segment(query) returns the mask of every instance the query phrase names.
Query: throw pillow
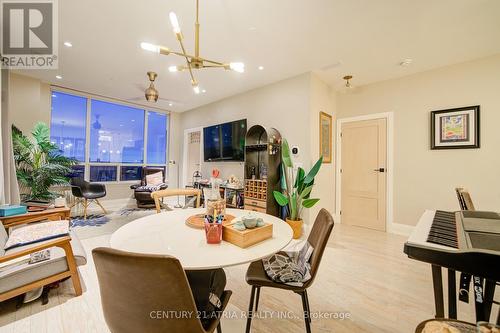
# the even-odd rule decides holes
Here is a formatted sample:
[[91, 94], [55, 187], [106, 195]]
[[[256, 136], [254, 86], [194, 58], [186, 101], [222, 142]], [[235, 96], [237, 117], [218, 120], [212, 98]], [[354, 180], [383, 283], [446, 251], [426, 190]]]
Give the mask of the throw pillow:
[[146, 176], [146, 185], [149, 186], [157, 186], [163, 183], [163, 174], [160, 170], [159, 172], [147, 175]]

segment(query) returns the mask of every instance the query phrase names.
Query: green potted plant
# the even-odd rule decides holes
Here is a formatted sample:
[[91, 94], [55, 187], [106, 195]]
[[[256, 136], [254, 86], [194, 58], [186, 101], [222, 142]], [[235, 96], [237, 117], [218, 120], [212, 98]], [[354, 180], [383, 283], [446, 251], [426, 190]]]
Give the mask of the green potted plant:
[[293, 237], [296, 239], [301, 237], [303, 221], [302, 218], [303, 209], [312, 207], [321, 199], [315, 198], [310, 198], [311, 192], [314, 186], [314, 179], [320, 168], [323, 160], [322, 155], [307, 174], [300, 166], [295, 173], [288, 143], [286, 140], [283, 140], [282, 147], [282, 175], [281, 182], [282, 192], [278, 191], [273, 192], [274, 197], [280, 206], [287, 207], [288, 215], [285, 221], [293, 228]]
[[26, 193], [21, 194], [23, 201], [34, 200], [43, 200], [48, 201], [54, 199], [57, 195], [49, 190], [55, 185], [67, 185], [69, 180], [67, 176], [73, 170], [70, 168], [78, 162], [74, 159], [68, 158], [62, 155], [57, 146], [50, 141], [50, 133], [47, 125], [41, 122], [36, 124], [32, 132], [32, 138], [27, 137], [16, 127], [12, 125], [12, 133], [14, 157], [16, 166], [16, 172], [19, 183]]

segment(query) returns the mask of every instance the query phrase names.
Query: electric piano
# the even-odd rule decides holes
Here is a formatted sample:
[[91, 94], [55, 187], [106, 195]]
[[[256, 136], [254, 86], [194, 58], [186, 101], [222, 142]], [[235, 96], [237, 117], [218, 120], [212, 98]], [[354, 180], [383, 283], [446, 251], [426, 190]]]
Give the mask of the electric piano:
[[[437, 318], [444, 318], [443, 286], [442, 281], [442, 268], [448, 268], [448, 308], [448, 317], [456, 319], [457, 308], [456, 301], [456, 271], [466, 273], [462, 276], [474, 276], [475, 289], [473, 287], [476, 304], [476, 320], [489, 320], [496, 282], [500, 281], [500, 214], [494, 212], [476, 211], [460, 211], [456, 212], [434, 211], [427, 210], [422, 216], [404, 246], [404, 251], [410, 258], [431, 264]], [[468, 282], [465, 287], [461, 278], [461, 286], [460, 293], [467, 294], [469, 289]], [[482, 290], [483, 279], [485, 279], [484, 294]]]

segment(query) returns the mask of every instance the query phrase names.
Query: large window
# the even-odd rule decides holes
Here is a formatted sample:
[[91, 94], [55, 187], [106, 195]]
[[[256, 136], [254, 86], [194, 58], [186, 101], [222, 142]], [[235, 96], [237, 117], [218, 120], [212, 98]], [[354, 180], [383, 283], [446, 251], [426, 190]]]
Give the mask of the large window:
[[161, 164], [166, 164], [166, 141], [167, 115], [155, 112], [148, 112], [148, 136], [147, 149], [148, 163]]
[[[96, 100], [92, 100], [91, 105], [90, 148], [90, 162], [138, 163], [143, 163], [144, 159], [144, 110], [126, 106]], [[162, 131], [167, 131], [165, 126]], [[165, 154], [165, 146], [162, 153]]]
[[158, 166], [165, 166], [167, 159], [167, 144], [168, 114], [146, 110], [128, 105], [105, 101], [88, 96], [74, 95], [65, 92], [53, 91], [52, 96], [51, 131], [51, 141], [57, 145], [65, 156], [77, 159], [81, 163], [74, 167], [75, 174], [88, 180], [101, 182], [108, 181], [136, 181], [141, 179], [142, 168], [147, 165]]
[[51, 133], [51, 142], [57, 145], [64, 156], [77, 159], [78, 161], [85, 162], [85, 148], [86, 128], [87, 98], [56, 92], [52, 92]]

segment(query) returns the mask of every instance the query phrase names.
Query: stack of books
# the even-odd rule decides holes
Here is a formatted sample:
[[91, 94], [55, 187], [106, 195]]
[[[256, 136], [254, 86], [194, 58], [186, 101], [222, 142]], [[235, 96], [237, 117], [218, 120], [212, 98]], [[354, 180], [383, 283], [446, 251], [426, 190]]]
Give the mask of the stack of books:
[[23, 203], [27, 208], [28, 212], [32, 212], [43, 211], [47, 209], [52, 207], [52, 205], [49, 201], [35, 200], [31, 200]]

